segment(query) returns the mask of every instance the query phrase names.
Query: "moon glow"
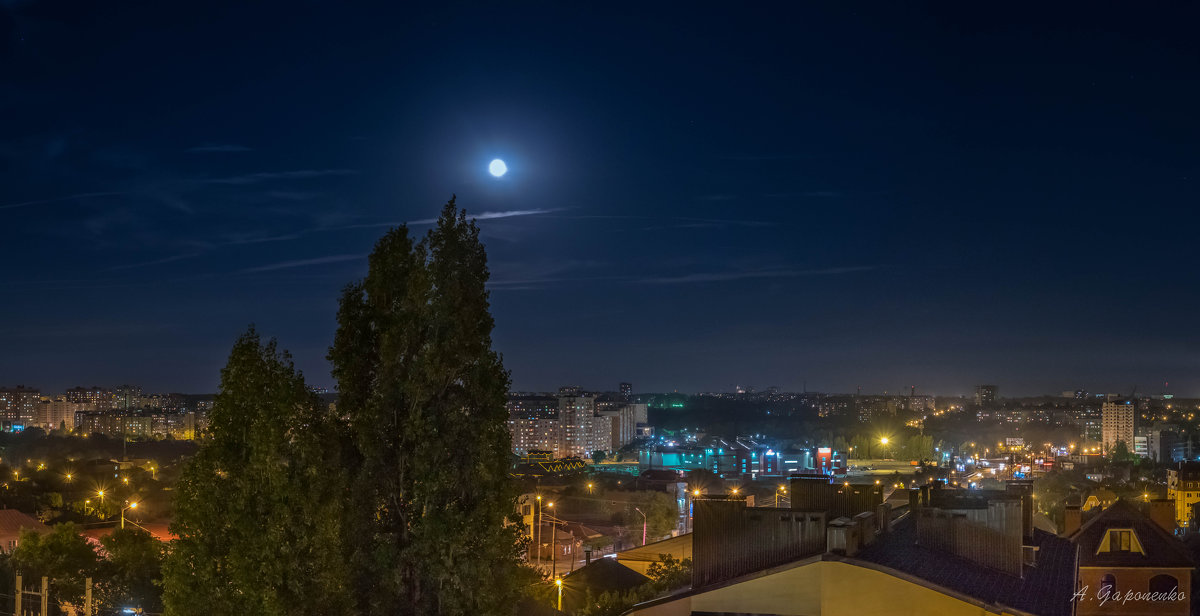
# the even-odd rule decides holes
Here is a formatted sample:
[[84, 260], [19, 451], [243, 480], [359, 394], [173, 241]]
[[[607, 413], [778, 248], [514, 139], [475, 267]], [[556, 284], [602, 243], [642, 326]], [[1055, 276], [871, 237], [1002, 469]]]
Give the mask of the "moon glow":
[[488, 169], [491, 174], [496, 177], [501, 177], [508, 171], [507, 167], [504, 161], [500, 159], [494, 159], [489, 165]]

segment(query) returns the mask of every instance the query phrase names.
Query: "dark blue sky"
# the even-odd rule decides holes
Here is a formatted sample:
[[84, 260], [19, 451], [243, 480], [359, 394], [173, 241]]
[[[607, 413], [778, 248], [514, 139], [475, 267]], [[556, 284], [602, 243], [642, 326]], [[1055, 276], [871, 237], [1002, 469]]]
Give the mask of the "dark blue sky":
[[[344, 3], [72, 3], [0, 1], [0, 284], [0, 382], [55, 389], [80, 384], [140, 383], [149, 390], [212, 391], [232, 340], [251, 322], [292, 350], [311, 383], [332, 385], [325, 360], [340, 287], [365, 273], [365, 255], [389, 223], [428, 220], [452, 193], [481, 221], [492, 264], [495, 340], [519, 390], [573, 383], [600, 388], [630, 379], [638, 391], [730, 389], [736, 384], [833, 391], [969, 392], [977, 382], [997, 383], [1003, 396], [1070, 389], [1164, 391], [1200, 396], [1196, 228], [1200, 220], [1200, 43], [1195, 6], [831, 3], [734, 10], [731, 4], [580, 8], [568, 2], [417, 10], [403, 2], [352, 8]], [[492, 158], [506, 159], [511, 172], [499, 181], [485, 172]]]

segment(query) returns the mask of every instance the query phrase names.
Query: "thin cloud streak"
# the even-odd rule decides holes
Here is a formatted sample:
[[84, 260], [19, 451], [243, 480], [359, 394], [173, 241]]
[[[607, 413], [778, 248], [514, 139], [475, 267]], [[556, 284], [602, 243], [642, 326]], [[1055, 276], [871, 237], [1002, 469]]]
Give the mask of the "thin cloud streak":
[[287, 180], [308, 179], [324, 177], [354, 175], [360, 171], [352, 169], [317, 169], [315, 170], [300, 170], [276, 172], [261, 172], [206, 180], [211, 184], [238, 185], [249, 185], [263, 182]]
[[122, 265], [109, 268], [109, 271], [115, 271], [131, 269], [169, 263], [181, 260], [198, 257], [202, 253], [185, 253], [150, 261]]
[[[541, 215], [557, 211], [560, 209], [535, 209], [533, 210], [517, 210], [494, 212], [485, 212], [475, 215], [468, 214], [468, 219], [481, 220], [489, 220], [525, 216]], [[334, 227], [318, 230], [335, 230], [369, 228], [392, 227], [403, 225], [422, 225], [437, 224], [438, 218], [429, 218], [410, 221], [354, 224]]]
[[553, 218], [587, 220], [634, 220], [657, 221], [680, 221], [690, 223], [699, 223], [709, 225], [721, 225], [755, 227], [766, 227], [775, 226], [779, 223], [767, 221], [724, 219], [714, 219], [690, 217], [659, 216], [623, 215], [573, 215], [571, 216], [557, 216]]
[[753, 279], [762, 279], [837, 275], [877, 270], [878, 266], [846, 266], [830, 268], [807, 270], [773, 270], [738, 272], [701, 273], [670, 277], [653, 277], [649, 278], [624, 276], [574, 277], [552, 277], [523, 279], [491, 280], [488, 284], [492, 290], [498, 291], [543, 289], [547, 286], [562, 283], [608, 281], [638, 284], [660, 284], [667, 285], [733, 281]]
[[252, 148], [240, 145], [232, 144], [204, 144], [206, 145], [197, 146], [186, 149], [185, 152], [198, 153], [230, 153], [247, 152], [252, 151]]
[[362, 259], [366, 255], [358, 254], [344, 254], [308, 259], [285, 261], [241, 270], [241, 273], [256, 273], [286, 269], [341, 262]]
[[18, 208], [36, 205], [56, 203], [88, 198], [111, 196], [118, 196], [128, 194], [124, 192], [92, 192], [88, 193], [80, 193], [56, 198], [36, 200], [0, 205], [0, 210]]
[[809, 270], [775, 270], [740, 272], [699, 273], [680, 276], [644, 278], [636, 281], [642, 284], [680, 284], [731, 281], [753, 279], [785, 278], [796, 277], [837, 275], [875, 270], [877, 266], [848, 266]]

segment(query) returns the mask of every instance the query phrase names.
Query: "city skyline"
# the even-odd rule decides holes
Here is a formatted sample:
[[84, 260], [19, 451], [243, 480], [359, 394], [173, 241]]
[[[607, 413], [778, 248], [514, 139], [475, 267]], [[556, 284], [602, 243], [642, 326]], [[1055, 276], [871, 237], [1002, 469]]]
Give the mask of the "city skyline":
[[[422, 234], [452, 193], [479, 222], [490, 259], [494, 339], [517, 390], [546, 390], [581, 379], [598, 384], [632, 380], [640, 391], [721, 391], [739, 384], [835, 392], [907, 390], [969, 396], [977, 383], [997, 383], [1003, 396], [1050, 394], [1070, 388], [1110, 391], [1200, 395], [1191, 244], [1172, 234], [1196, 224], [1199, 84], [1194, 79], [1196, 7], [1043, 7], [1034, 15], [967, 6], [922, 10], [882, 4], [861, 12], [851, 7], [644, 9], [635, 18], [598, 9], [583, 18], [565, 7], [400, 8], [358, 13], [335, 6], [101, 6], [19, 2], [0, 7], [0, 105], [16, 122], [0, 141], [0, 218], [9, 229], [0, 279], [10, 291], [0, 310], [0, 384], [50, 388], [134, 382], [156, 391], [212, 392], [233, 341], [250, 322], [278, 340], [314, 384], [330, 384], [328, 353], [340, 287], [362, 276], [372, 243], [389, 225], [405, 222]], [[506, 174], [489, 174], [492, 160], [505, 160]]]

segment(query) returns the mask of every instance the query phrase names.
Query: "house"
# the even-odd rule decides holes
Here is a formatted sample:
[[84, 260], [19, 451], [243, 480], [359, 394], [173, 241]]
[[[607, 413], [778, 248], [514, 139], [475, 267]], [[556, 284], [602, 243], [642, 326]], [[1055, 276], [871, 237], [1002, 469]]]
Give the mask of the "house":
[[10, 554], [18, 545], [21, 530], [31, 530], [40, 534], [51, 532], [51, 528], [29, 515], [14, 509], [0, 509], [0, 550]]
[[1191, 574], [1194, 564], [1183, 544], [1128, 501], [1120, 499], [1080, 527], [1067, 538], [1079, 547], [1078, 581], [1076, 587], [1076, 616], [1089, 616], [1095, 614], [1142, 614], [1160, 616], [1186, 616], [1190, 609]]

